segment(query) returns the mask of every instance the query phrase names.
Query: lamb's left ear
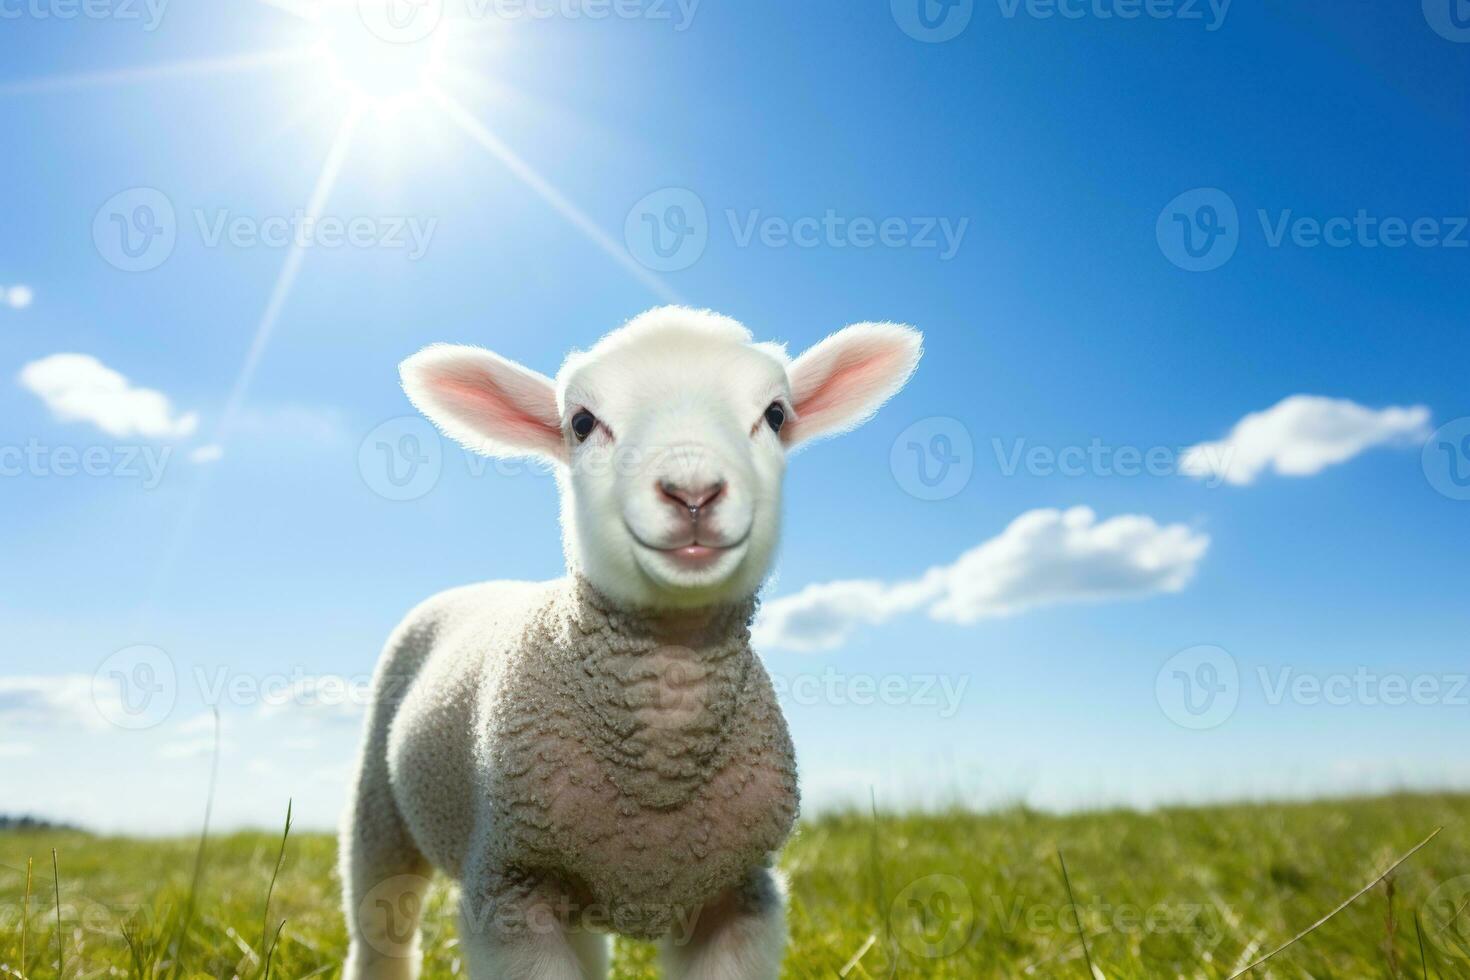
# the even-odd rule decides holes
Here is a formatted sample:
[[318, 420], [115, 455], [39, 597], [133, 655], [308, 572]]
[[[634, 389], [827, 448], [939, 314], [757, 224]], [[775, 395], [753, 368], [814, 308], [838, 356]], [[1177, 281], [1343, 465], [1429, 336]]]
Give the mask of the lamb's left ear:
[[866, 421], [905, 384], [914, 371], [922, 353], [922, 335], [912, 327], [885, 323], [865, 323], [849, 326], [827, 337], [795, 359], [787, 368], [796, 419], [781, 433], [789, 445], [844, 432]]
[[494, 457], [534, 456], [557, 461], [567, 459], [566, 441], [562, 432], [554, 384], [549, 378], [494, 353], [477, 347], [435, 344], [404, 360], [399, 367], [402, 384], [412, 404], [447, 435], [475, 452]]

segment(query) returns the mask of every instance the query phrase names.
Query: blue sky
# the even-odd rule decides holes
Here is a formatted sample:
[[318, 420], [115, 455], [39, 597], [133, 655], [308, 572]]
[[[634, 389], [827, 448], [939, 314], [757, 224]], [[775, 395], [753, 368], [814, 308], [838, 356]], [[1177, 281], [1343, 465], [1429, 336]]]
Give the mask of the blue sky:
[[[26, 790], [6, 805], [122, 830], [179, 831], [198, 822], [209, 764], [207, 702], [218, 700], [224, 735], [217, 812], [223, 824], [274, 823], [292, 796], [307, 824], [332, 823], [357, 735], [356, 707], [303, 703], [320, 678], [363, 678], [393, 623], [425, 595], [469, 580], [554, 577], [561, 567], [553, 481], [476, 462], [446, 442], [432, 488], [410, 500], [386, 500], [376, 444], [421, 435], [395, 376], [399, 360], [432, 341], [479, 343], [543, 371], [642, 309], [672, 300], [722, 311], [798, 351], [848, 322], [894, 319], [924, 330], [928, 352], [912, 384], [866, 427], [794, 458], [773, 605], [819, 583], [904, 582], [997, 538], [1029, 511], [1090, 507], [1094, 529], [1129, 514], [1202, 545], [1148, 583], [1118, 584], [1078, 553], [986, 552], [972, 571], [1083, 583], [1050, 600], [1019, 580], [1015, 610], [985, 606], [967, 623], [912, 609], [852, 626], [831, 649], [763, 651], [779, 679], [838, 677], [787, 703], [811, 808], [877, 794], [892, 805], [1017, 800], [1055, 807], [1470, 784], [1458, 745], [1470, 729], [1467, 650], [1470, 508], [1453, 477], [1470, 473], [1465, 295], [1470, 45], [1445, 6], [1156, 3], [1130, 19], [1127, 0], [1050, 5], [993, 0], [926, 9], [945, 41], [916, 26], [917, 1], [785, 4], [630, 0], [607, 18], [558, 2], [534, 19], [507, 5], [450, 10], [426, 43], [393, 45], [393, 66], [336, 66], [293, 3], [100, 3], [85, 17], [65, 0], [0, 0], [0, 106], [8, 139], [0, 163], [0, 436], [6, 559], [0, 567], [0, 766]], [[1300, 394], [1225, 447], [1262, 465], [1237, 477], [1007, 465], [1016, 451], [1163, 446], [1167, 461]], [[177, 693], [141, 727], [119, 726], [104, 680], [117, 665], [171, 670]], [[931, 500], [904, 453], [945, 433], [970, 477]], [[361, 232], [357, 245], [269, 240], [314, 198], [318, 217]], [[418, 84], [423, 44], [434, 44], [436, 98], [409, 92], [392, 116], [355, 105]], [[1233, 710], [1179, 715], [1188, 679], [1224, 693]], [[693, 233], [668, 261], [654, 253], [644, 218]], [[101, 475], [68, 474], [56, 448], [92, 449]], [[1313, 697], [1310, 684], [1366, 676], [1346, 698]], [[860, 704], [864, 682], [893, 677], [891, 703]], [[320, 23], [361, 31], [349, 4]], [[1393, 705], [1393, 677], [1421, 692]]]

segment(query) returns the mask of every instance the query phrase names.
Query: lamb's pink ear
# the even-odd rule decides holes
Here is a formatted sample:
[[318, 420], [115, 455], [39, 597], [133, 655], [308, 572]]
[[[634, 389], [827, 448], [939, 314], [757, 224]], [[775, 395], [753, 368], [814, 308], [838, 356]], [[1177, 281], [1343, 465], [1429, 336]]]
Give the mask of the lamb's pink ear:
[[561, 428], [553, 380], [489, 351], [478, 347], [435, 344], [406, 359], [399, 367], [403, 386], [411, 402], [446, 435], [482, 455], [501, 457], [535, 456], [564, 462], [567, 456], [566, 443]]
[[911, 327], [885, 323], [866, 323], [849, 326], [827, 337], [794, 360], [788, 367], [795, 419], [783, 431], [783, 437], [791, 445], [850, 430], [868, 419], [905, 384], [914, 371], [922, 352], [922, 335]]

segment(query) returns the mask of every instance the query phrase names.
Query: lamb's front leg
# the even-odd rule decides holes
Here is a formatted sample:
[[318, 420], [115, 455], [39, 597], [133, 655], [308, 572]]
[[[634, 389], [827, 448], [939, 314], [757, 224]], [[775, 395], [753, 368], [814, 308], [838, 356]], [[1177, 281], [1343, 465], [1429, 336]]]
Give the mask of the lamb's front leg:
[[460, 940], [471, 980], [605, 980], [608, 966], [608, 937], [581, 929], [570, 921], [571, 900], [554, 886], [541, 884], [510, 889], [492, 886], [472, 887], [466, 882], [461, 901]]
[[787, 938], [784, 894], [773, 873], [763, 868], [751, 871], [743, 884], [720, 895], [700, 909], [694, 921], [676, 922], [674, 931], [661, 945], [668, 980], [775, 980], [779, 975]]

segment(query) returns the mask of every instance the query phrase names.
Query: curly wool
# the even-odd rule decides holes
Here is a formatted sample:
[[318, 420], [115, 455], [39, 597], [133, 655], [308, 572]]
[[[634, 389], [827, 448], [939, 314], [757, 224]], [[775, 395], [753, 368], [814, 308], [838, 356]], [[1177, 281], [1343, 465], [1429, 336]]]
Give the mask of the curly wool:
[[[572, 924], [588, 924], [640, 938], [657, 938], [726, 890], [748, 888], [751, 869], [766, 866], [792, 830], [799, 805], [793, 748], [769, 678], [748, 644], [755, 600], [716, 609], [671, 645], [666, 620], [617, 607], [579, 577], [546, 584], [490, 583], [446, 592], [420, 607], [391, 639], [377, 682], [380, 697], [368, 733], [357, 813], [372, 790], [375, 742], [384, 755], [393, 809], [403, 817], [398, 839], [462, 882], [466, 917], [509, 932], [519, 925], [509, 911], [552, 893]], [[382, 824], [358, 830], [358, 841], [386, 839]]]

